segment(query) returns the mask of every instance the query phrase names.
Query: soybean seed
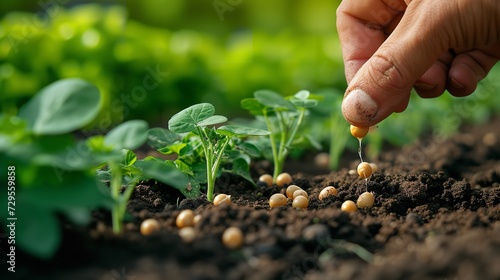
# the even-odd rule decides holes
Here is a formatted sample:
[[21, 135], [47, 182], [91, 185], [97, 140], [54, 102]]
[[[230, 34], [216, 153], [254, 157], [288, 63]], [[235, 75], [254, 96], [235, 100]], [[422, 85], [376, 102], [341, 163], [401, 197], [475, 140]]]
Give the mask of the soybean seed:
[[374, 204], [374, 197], [373, 193], [369, 192], [363, 192], [358, 198], [357, 203], [357, 207], [362, 208], [371, 208]]
[[309, 196], [308, 196], [307, 192], [303, 191], [305, 190], [299, 189], [301, 190], [296, 190], [293, 194], [293, 199], [294, 199], [299, 196], [304, 196], [307, 200]]
[[235, 227], [229, 227], [223, 232], [222, 239], [223, 244], [227, 247], [231, 249], [235, 249], [241, 247], [243, 243], [243, 234], [241, 230], [239, 228]]
[[272, 176], [268, 174], [264, 174], [259, 177], [258, 181], [261, 182], [265, 183], [268, 187], [272, 187], [273, 185], [273, 178]]
[[181, 229], [180, 229], [178, 234], [185, 243], [189, 243], [193, 242], [196, 237], [196, 230], [192, 227], [185, 227]]
[[288, 173], [282, 173], [278, 175], [276, 179], [276, 183], [279, 187], [283, 187], [292, 183], [292, 176]]
[[341, 211], [348, 212], [355, 212], [357, 211], [357, 207], [355, 203], [351, 200], [345, 200], [341, 207]]
[[365, 162], [363, 162], [358, 165], [357, 170], [358, 173], [361, 178], [368, 178], [372, 173], [372, 169], [369, 163]]
[[281, 194], [277, 193], [279, 194], [274, 194], [270, 197], [269, 202], [270, 207], [272, 208], [279, 207], [283, 206], [287, 204], [287, 198], [282, 194]]
[[353, 136], [359, 139], [360, 139], [364, 138], [367, 134], [370, 128], [368, 127], [359, 127], [352, 125], [350, 127], [350, 131]]
[[322, 190], [321, 191], [318, 197], [321, 201], [329, 197], [333, 196], [337, 196], [338, 194], [338, 192], [336, 188], [332, 186], [327, 186], [329, 187], [326, 187]]
[[140, 230], [141, 234], [147, 236], [157, 232], [160, 230], [160, 223], [155, 219], [147, 219], [143, 221], [140, 226]]
[[299, 195], [301, 196], [298, 196], [293, 199], [292, 206], [293, 208], [306, 209], [308, 206], [308, 199], [306, 197]]
[[299, 186], [295, 185], [291, 185], [287, 187], [286, 192], [286, 196], [291, 199], [295, 198], [293, 197], [293, 193], [298, 190], [302, 190]]
[[230, 195], [222, 194], [218, 194], [214, 199], [213, 203], [216, 207], [217, 206], [221, 204], [225, 204], [223, 203], [230, 205], [231, 203], [231, 197]]
[[192, 210], [186, 209], [187, 210], [182, 210], [178, 215], [176, 219], [176, 224], [178, 228], [191, 227], [194, 225], [194, 214]]

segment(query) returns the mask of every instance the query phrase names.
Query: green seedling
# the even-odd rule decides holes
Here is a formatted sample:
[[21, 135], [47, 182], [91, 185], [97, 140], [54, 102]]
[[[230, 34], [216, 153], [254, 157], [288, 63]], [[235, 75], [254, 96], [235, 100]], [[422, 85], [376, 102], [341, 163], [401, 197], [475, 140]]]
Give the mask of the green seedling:
[[188, 185], [187, 177], [175, 168], [164, 163], [153, 160], [137, 160], [136, 154], [132, 150], [136, 149], [146, 142], [147, 136], [148, 125], [145, 121], [139, 120], [131, 120], [120, 125], [111, 130], [104, 136], [95, 136], [88, 139], [86, 143], [91, 152], [90, 157], [108, 168], [98, 170], [99, 178], [105, 181], [109, 181], [110, 189], [110, 193], [113, 200], [112, 214], [113, 230], [117, 235], [123, 231], [123, 221], [125, 217], [127, 204], [136, 184], [140, 181], [152, 178], [180, 189], [184, 188]]
[[278, 175], [282, 172], [285, 161], [294, 144], [294, 141], [307, 113], [309, 108], [315, 107], [318, 103], [317, 100], [311, 99], [309, 91], [301, 91], [294, 95], [286, 98], [273, 91], [267, 90], [262, 90], [254, 92], [254, 98], [245, 99], [241, 101], [241, 106], [255, 116], [261, 116], [264, 118], [267, 128], [270, 132], [269, 136], [274, 164], [273, 182], [275, 182]]
[[74, 225], [83, 226], [90, 222], [92, 209], [110, 206], [110, 200], [104, 191], [103, 185], [99, 183], [89, 170], [76, 163], [77, 159], [72, 156], [69, 148], [76, 144], [72, 132], [85, 126], [97, 116], [100, 103], [100, 93], [96, 87], [80, 79], [67, 79], [52, 83], [41, 90], [20, 109], [18, 115], [0, 115], [0, 166], [2, 182], [9, 169], [9, 187], [0, 193], [0, 198], [7, 211], [0, 211], [1, 221], [8, 221], [7, 218], [16, 218], [9, 221], [15, 223], [16, 247], [38, 258], [50, 259], [56, 251], [61, 241], [61, 229], [59, 215], [63, 216]]
[[[227, 125], [216, 127], [215, 126], [227, 121], [226, 117], [219, 115], [215, 115], [215, 109], [213, 105], [208, 103], [201, 103], [189, 107], [172, 116], [168, 123], [168, 127], [170, 131], [178, 134], [187, 134], [190, 140], [186, 143], [177, 141], [166, 148], [169, 149], [180, 155], [186, 155], [185, 153], [198, 154], [198, 148], [201, 147], [205, 161], [206, 178], [207, 186], [207, 197], [208, 201], [213, 201], [213, 196], [215, 181], [220, 171], [219, 167], [224, 157], [230, 154], [225, 152], [230, 145], [232, 139], [240, 137], [269, 135], [269, 131], [237, 125]], [[186, 169], [182, 166], [178, 167], [190, 173], [190, 169]], [[184, 138], [179, 135], [178, 139]]]

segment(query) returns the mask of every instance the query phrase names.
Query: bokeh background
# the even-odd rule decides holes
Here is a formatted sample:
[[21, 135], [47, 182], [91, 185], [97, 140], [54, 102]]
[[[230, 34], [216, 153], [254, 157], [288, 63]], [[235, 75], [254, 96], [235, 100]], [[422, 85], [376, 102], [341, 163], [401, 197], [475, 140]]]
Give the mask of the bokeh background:
[[[165, 126], [169, 118], [176, 112], [195, 103], [209, 102], [215, 105], [217, 113], [233, 118], [251, 117], [240, 106], [240, 100], [251, 96], [255, 90], [270, 89], [289, 96], [303, 89], [325, 96], [321, 106], [311, 113], [307, 128], [326, 151], [336, 135], [346, 133], [343, 126], [336, 131], [334, 125], [341, 116], [339, 105], [346, 85], [340, 47], [335, 25], [335, 12], [340, 0], [215, 0], [211, 1], [193, 0], [92, 1], [64, 0], [4, 0], [0, 6], [0, 109], [3, 114], [15, 114], [20, 106], [40, 89], [56, 80], [71, 77], [83, 78], [97, 85], [103, 96], [100, 115], [87, 129], [105, 132], [120, 122], [131, 119], [145, 119], [153, 126]], [[385, 142], [395, 145], [407, 144], [425, 133], [453, 134], [464, 122], [479, 123], [487, 121], [498, 111], [500, 70], [496, 67], [478, 89], [478, 93], [468, 98], [456, 99], [447, 94], [440, 98], [430, 101], [414, 97], [405, 114], [396, 114], [380, 124], [378, 132], [372, 134], [373, 155], [377, 153]], [[354, 140], [345, 145], [354, 149], [357, 144]]]

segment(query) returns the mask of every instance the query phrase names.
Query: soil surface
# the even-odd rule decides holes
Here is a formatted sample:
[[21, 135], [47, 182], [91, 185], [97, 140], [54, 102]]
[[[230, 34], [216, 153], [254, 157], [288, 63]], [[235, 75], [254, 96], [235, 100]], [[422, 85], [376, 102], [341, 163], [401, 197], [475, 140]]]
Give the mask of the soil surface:
[[[226, 175], [217, 180], [216, 193], [231, 194], [232, 205], [213, 206], [203, 197], [196, 199], [182, 199], [181, 194], [166, 186], [152, 182], [144, 182], [137, 186], [129, 204], [130, 220], [125, 224], [126, 232], [120, 236], [112, 235], [110, 213], [105, 211], [96, 211], [91, 225], [86, 229], [78, 229], [69, 225], [65, 226], [63, 243], [55, 258], [49, 262], [43, 262], [22, 254], [18, 260], [18, 271], [6, 279], [97, 279], [101, 280], [124, 279], [148, 280], [161, 279], [408, 279], [500, 279], [500, 120], [496, 119], [486, 125], [465, 128], [463, 132], [446, 140], [432, 137], [398, 150], [383, 153], [376, 162], [380, 169], [366, 181], [349, 173], [349, 169], [357, 166], [359, 160], [354, 153], [347, 167], [337, 172], [326, 172], [320, 169], [310, 173], [312, 163], [305, 160], [300, 164], [292, 163], [284, 167], [294, 178], [293, 184], [298, 185], [308, 192], [310, 198], [308, 210], [298, 210], [291, 207], [291, 202], [282, 208], [269, 209], [268, 198], [275, 193], [285, 193], [283, 188], [259, 186], [255, 188], [236, 177]], [[175, 219], [181, 209], [191, 209], [202, 218], [196, 225], [197, 238], [190, 244], [182, 242], [175, 224]], [[349, 199], [355, 201], [365, 190], [375, 193], [375, 207], [348, 213], [340, 211], [342, 202]], [[239, 249], [226, 249], [221, 242], [222, 232], [229, 226], [239, 227], [244, 233], [244, 246]], [[161, 231], [151, 236], [141, 236], [138, 225], [146, 218], [155, 218], [161, 222]], [[320, 190], [328, 185], [338, 188], [338, 196], [322, 201], [317, 198]], [[254, 177], [271, 171], [269, 162], [261, 161], [253, 166]]]

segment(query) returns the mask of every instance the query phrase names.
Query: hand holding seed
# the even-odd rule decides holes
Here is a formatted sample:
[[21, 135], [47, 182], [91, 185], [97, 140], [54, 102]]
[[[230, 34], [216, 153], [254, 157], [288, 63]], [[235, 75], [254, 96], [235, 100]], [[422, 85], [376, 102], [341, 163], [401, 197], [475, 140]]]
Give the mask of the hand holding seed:
[[479, 81], [484, 78], [500, 57], [500, 9], [498, 0], [398, 1], [374, 0], [343, 0], [337, 11], [337, 30], [340, 38], [348, 86], [342, 106], [343, 115], [349, 123], [359, 126], [368, 127], [381, 121], [394, 112], [403, 112], [407, 107], [412, 86], [422, 98], [438, 97], [446, 90], [453, 95], [459, 97], [471, 94], [475, 89]]

